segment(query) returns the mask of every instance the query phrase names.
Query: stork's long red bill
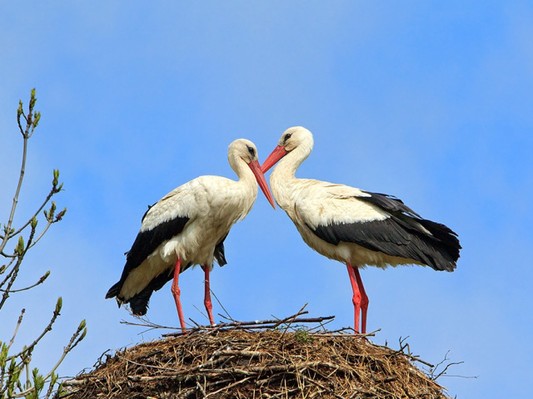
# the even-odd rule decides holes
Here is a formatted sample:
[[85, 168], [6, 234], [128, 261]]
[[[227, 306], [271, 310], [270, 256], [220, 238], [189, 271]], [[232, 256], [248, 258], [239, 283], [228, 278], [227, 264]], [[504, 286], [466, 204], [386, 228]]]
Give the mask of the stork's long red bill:
[[283, 146], [279, 145], [275, 147], [275, 148], [272, 152], [263, 163], [261, 167], [261, 169], [262, 173], [265, 173], [273, 166], [282, 158], [287, 154], [287, 151]]
[[267, 199], [275, 210], [275, 203], [263, 173], [259, 164], [257, 160], [252, 161], [248, 164], [250, 168], [254, 174], [259, 186]]

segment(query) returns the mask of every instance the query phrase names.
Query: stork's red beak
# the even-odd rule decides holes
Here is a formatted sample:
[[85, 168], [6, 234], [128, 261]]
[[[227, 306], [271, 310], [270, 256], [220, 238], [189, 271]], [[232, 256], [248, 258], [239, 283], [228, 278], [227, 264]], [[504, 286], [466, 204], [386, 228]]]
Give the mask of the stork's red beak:
[[283, 146], [279, 145], [278, 145], [266, 159], [261, 167], [261, 172], [265, 173], [282, 158], [288, 153]]
[[250, 168], [254, 174], [259, 186], [267, 199], [275, 210], [275, 203], [272, 195], [270, 191], [258, 161], [255, 160], [249, 163]]

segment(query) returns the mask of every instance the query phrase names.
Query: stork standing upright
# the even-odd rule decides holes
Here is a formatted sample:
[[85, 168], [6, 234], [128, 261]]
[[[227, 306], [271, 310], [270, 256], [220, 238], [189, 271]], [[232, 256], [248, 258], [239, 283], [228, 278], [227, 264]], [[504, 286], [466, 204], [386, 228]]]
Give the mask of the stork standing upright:
[[456, 234], [445, 225], [422, 218], [399, 199], [385, 194], [374, 193], [343, 185], [308, 179], [295, 178], [295, 171], [310, 154], [313, 147], [313, 137], [310, 131], [302, 127], [291, 127], [284, 132], [276, 147], [262, 165], [263, 174], [279, 161], [270, 178], [270, 185], [277, 203], [288, 215], [307, 244], [322, 255], [346, 264], [353, 293], [352, 301], [354, 306], [354, 329], [366, 334], [368, 299], [358, 269], [367, 265], [384, 268], [388, 265], [413, 264], [428, 266], [436, 270], [454, 271], [461, 247]]
[[230, 144], [228, 150], [229, 164], [239, 177], [238, 181], [218, 176], [201, 176], [186, 183], [170, 192], [155, 204], [144, 214], [140, 230], [131, 248], [127, 253], [126, 262], [120, 280], [109, 289], [105, 298], [116, 297], [118, 304], [129, 303], [134, 315], [146, 315], [149, 300], [153, 292], [160, 289], [168, 281], [174, 279], [171, 287], [182, 330], [186, 329], [182, 311], [178, 281], [181, 272], [196, 264], [201, 265], [205, 275], [205, 284], [204, 303], [211, 325], [214, 325], [210, 292], [210, 273], [215, 259], [220, 266], [226, 264], [223, 244], [233, 224], [242, 219], [249, 213], [257, 197], [257, 182], [273, 208], [275, 204], [259, 165], [256, 146], [250, 141], [245, 139], [237, 139]]

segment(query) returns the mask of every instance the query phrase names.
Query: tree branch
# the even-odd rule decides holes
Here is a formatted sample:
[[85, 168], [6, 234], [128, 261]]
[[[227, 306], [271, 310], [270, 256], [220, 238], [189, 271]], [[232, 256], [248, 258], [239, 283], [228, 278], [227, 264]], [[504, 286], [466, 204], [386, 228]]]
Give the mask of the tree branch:
[[32, 352], [35, 347], [42, 339], [46, 334], [52, 330], [52, 327], [60, 313], [62, 306], [62, 299], [60, 296], [56, 302], [56, 306], [53, 313], [51, 318], [47, 326], [43, 330], [39, 336], [29, 345], [25, 347], [22, 351], [14, 355], [9, 356], [7, 359], [10, 360], [19, 357], [26, 352]]
[[[22, 101], [19, 101], [17, 112], [17, 125], [23, 140], [19, 175], [8, 217], [6, 224], [0, 224], [0, 257], [7, 259], [4, 264], [0, 265], [0, 311], [11, 294], [29, 290], [43, 283], [50, 274], [49, 270], [45, 273], [33, 284], [17, 289], [13, 288], [20, 271], [22, 263], [28, 251], [38, 244], [49, 230], [51, 225], [60, 221], [66, 213], [66, 208], [57, 213], [57, 207], [52, 198], [62, 190], [63, 184], [59, 182], [59, 170], [53, 170], [53, 177], [50, 189], [31, 217], [18, 227], [14, 226], [17, 210], [26, 172], [28, 149], [28, 141], [33, 135], [40, 119], [40, 113], [35, 111], [36, 99], [35, 88], [31, 92], [27, 114], [24, 110]], [[30, 368], [33, 352], [42, 339], [50, 332], [60, 314], [62, 306], [61, 296], [57, 301], [54, 311], [48, 323], [37, 337], [29, 345], [25, 345], [18, 353], [14, 354], [9, 353], [16, 339], [23, 321], [25, 309], [21, 311], [12, 336], [8, 343], [0, 341], [0, 398], [14, 398], [25, 397], [26, 399], [49, 398], [53, 395], [55, 390], [59, 391], [61, 386], [58, 382], [58, 376], [56, 371], [65, 358], [84, 338], [87, 332], [85, 320], [82, 321], [59, 357], [56, 363], [49, 372], [43, 375], [37, 368]], [[44, 218], [46, 222], [43, 229], [36, 229], [40, 218]]]
[[[23, 288], [9, 290], [10, 293], [16, 293], [29, 290], [43, 283], [49, 277], [50, 273], [50, 271], [47, 271], [45, 274], [40, 277], [38, 281], [31, 285]], [[7, 290], [1, 289], [0, 288], [0, 292], [4, 292]]]

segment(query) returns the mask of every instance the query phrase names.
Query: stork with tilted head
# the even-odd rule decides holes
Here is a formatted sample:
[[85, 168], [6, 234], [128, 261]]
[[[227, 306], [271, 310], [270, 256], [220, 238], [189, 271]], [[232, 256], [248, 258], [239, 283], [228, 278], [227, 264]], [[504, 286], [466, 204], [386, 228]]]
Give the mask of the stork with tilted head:
[[313, 137], [310, 131], [302, 127], [291, 127], [284, 132], [276, 147], [261, 166], [264, 173], [279, 161], [270, 178], [270, 185], [276, 201], [293, 222], [304, 240], [312, 249], [329, 258], [346, 264], [353, 293], [352, 300], [354, 307], [354, 327], [356, 331], [366, 333], [368, 298], [358, 269], [368, 265], [384, 268], [389, 265], [415, 264], [430, 267], [435, 270], [454, 271], [459, 256], [460, 246], [457, 234], [444, 225], [422, 218], [400, 200], [390, 195], [375, 193], [344, 185], [309, 179], [295, 178], [296, 170], [311, 153], [313, 146]]
[[202, 176], [192, 180], [176, 188], [150, 207], [143, 217], [140, 230], [131, 248], [127, 253], [125, 266], [119, 281], [111, 287], [107, 293], [106, 298], [116, 297], [118, 304], [128, 303], [134, 315], [146, 315], [149, 300], [153, 292], [163, 287], [168, 281], [173, 280], [171, 288], [182, 330], [186, 328], [180, 299], [179, 278], [180, 273], [195, 265], [201, 265], [205, 276], [205, 284], [204, 303], [211, 326], [215, 324], [212, 312], [212, 304], [210, 294], [210, 275], [215, 259], [220, 266], [226, 264], [224, 242], [233, 224], [242, 219], [249, 213], [256, 199], [259, 186], [273, 207], [274, 202], [258, 162], [257, 148], [250, 140], [238, 139], [229, 144], [228, 155], [229, 164], [238, 176], [237, 181], [218, 176]]

